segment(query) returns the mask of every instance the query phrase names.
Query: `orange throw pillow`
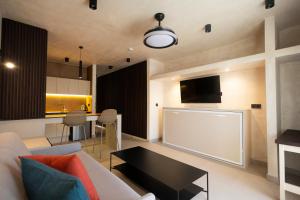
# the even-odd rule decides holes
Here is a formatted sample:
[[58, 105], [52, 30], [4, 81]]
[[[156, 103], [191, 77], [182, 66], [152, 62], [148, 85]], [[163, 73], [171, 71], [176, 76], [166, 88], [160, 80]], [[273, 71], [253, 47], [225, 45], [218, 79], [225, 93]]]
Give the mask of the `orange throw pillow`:
[[54, 168], [58, 170], [74, 176], [80, 179], [86, 190], [91, 200], [99, 200], [99, 197], [95, 188], [92, 182], [89, 177], [87, 172], [81, 161], [78, 157], [77, 155], [31, 155], [29, 156], [22, 156], [22, 157], [31, 159], [42, 163], [50, 167]]

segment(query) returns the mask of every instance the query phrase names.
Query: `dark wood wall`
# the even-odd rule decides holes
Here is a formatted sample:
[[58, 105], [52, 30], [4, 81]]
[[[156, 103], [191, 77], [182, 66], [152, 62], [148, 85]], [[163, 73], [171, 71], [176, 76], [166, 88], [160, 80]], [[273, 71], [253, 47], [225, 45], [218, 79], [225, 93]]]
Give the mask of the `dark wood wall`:
[[117, 109], [118, 113], [122, 114], [122, 131], [129, 134], [146, 139], [147, 137], [147, 65], [146, 61], [103, 76], [97, 78], [97, 112], [100, 112], [106, 109], [112, 108]]
[[[45, 113], [46, 74], [47, 58], [47, 31], [43, 29], [21, 23], [8, 19], [3, 18], [2, 23], [2, 57], [0, 69], [0, 120], [15, 120], [20, 119], [43, 118]], [[16, 68], [12, 69], [6, 69], [2, 63], [7, 61], [10, 61], [16, 64]]]

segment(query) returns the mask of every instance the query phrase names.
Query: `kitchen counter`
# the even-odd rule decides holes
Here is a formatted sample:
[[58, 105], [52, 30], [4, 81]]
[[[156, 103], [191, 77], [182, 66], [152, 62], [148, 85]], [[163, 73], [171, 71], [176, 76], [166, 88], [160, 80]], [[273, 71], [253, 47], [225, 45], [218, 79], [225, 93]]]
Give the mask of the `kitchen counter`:
[[[65, 116], [67, 115], [65, 114], [47, 114], [49, 115], [45, 115], [45, 117], [44, 121], [45, 125], [50, 124], [62, 124]], [[101, 113], [86, 113], [87, 118], [85, 119], [88, 121], [93, 122], [92, 125], [92, 135], [95, 135], [95, 121], [97, 121]], [[122, 116], [123, 115], [119, 114], [117, 116], [117, 133], [118, 141], [119, 145], [117, 146], [121, 147], [121, 140], [122, 120]]]
[[[64, 118], [66, 115], [66, 113], [54, 114], [48, 114], [46, 113], [45, 117], [46, 119], [51, 118]], [[86, 113], [86, 115], [87, 117], [92, 116], [100, 116], [101, 113]]]

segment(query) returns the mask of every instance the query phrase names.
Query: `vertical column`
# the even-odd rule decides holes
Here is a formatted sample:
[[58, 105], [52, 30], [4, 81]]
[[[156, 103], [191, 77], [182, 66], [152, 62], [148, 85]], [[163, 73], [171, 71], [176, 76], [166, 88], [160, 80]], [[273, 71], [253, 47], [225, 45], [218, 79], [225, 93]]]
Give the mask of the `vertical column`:
[[[96, 87], [97, 75], [97, 71], [96, 69], [97, 65], [95, 64], [93, 64], [92, 67], [92, 113], [96, 113]], [[95, 136], [95, 121], [92, 121], [92, 136]]]
[[164, 71], [164, 64], [156, 60], [152, 59], [147, 59], [147, 140], [151, 141], [155, 141], [162, 137], [161, 128], [162, 130], [162, 121], [161, 121], [163, 102], [163, 86], [160, 80], [150, 80], [152, 75], [156, 74], [161, 73]]
[[278, 111], [277, 107], [278, 103], [277, 94], [277, 84], [278, 80], [275, 54], [276, 46], [276, 31], [275, 20], [274, 16], [265, 18], [265, 45], [266, 61], [265, 65], [266, 75], [266, 101], [267, 109], [266, 107], [267, 121], [267, 149], [268, 177], [278, 178], [278, 162], [277, 145], [275, 144], [275, 140], [278, 134]]
[[284, 187], [285, 183], [285, 152], [284, 145], [280, 144], [279, 147], [279, 163], [280, 169], [283, 169], [281, 170], [280, 171], [280, 200], [285, 200], [285, 191]]

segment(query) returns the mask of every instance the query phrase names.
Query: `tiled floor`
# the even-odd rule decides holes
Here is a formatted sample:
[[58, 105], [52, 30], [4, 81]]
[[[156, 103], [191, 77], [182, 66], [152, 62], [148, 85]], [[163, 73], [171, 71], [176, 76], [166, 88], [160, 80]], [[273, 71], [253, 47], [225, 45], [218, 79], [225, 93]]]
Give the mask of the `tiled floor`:
[[[215, 161], [206, 159], [181, 151], [170, 148], [160, 143], [153, 143], [127, 138], [123, 138], [122, 143], [122, 149], [133, 147], [138, 145], [164, 155], [193, 166], [208, 171], [209, 173], [209, 177], [210, 199], [215, 200], [264, 200], [279, 199], [279, 186], [275, 183], [268, 181], [265, 177], [266, 171], [264, 167], [258, 166], [252, 166], [246, 170], [238, 168]], [[91, 146], [84, 148], [86, 152], [93, 156], [97, 160], [106, 167], [109, 168], [109, 149], [107, 146], [101, 148], [104, 149], [100, 160], [99, 145], [96, 145], [94, 153]], [[145, 193], [146, 191], [137, 185], [133, 183], [121, 174], [114, 170], [113, 173], [122, 179], [141, 195]], [[299, 196], [288, 195], [288, 200], [300, 200]], [[192, 200], [201, 199], [205, 199], [202, 194], [200, 194]], [[113, 158], [113, 163], [116, 164], [122, 162], [116, 158]], [[203, 184], [200, 180], [197, 184]]]

